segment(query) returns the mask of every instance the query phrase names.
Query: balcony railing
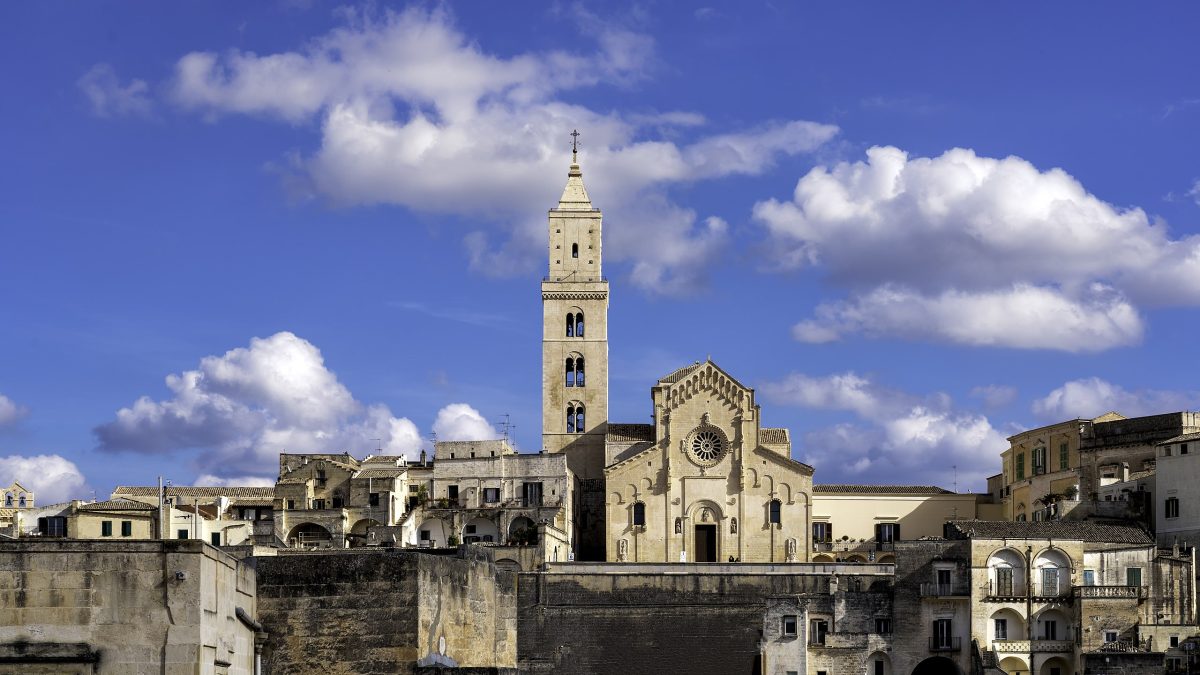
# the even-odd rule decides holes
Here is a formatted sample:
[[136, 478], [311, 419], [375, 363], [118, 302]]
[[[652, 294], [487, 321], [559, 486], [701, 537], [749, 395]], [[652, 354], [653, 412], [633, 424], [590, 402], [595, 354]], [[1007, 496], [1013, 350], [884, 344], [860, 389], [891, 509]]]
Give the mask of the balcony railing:
[[875, 541], [875, 550], [880, 551], [894, 551], [894, 541]]
[[989, 581], [987, 598], [1024, 598], [1026, 595], [1026, 586], [1024, 582], [1015, 580], [1010, 582], [1005, 582]]
[[1070, 640], [1054, 640], [1038, 639], [1036, 640], [996, 640], [992, 642], [993, 651], [1000, 653], [1018, 653], [1022, 654], [1035, 653], [1068, 653], [1074, 651], [1074, 643]]
[[1102, 643], [1097, 651], [1104, 652], [1135, 653], [1150, 652], [1150, 641], [1147, 639], [1143, 641], [1131, 640], [1121, 640]]
[[961, 651], [961, 637], [933, 636], [929, 638], [929, 650], [932, 652], [956, 652]]
[[1071, 596], [1071, 587], [1066, 583], [1058, 582], [1056, 583], [1040, 583], [1035, 585], [1032, 594], [1034, 598], [1064, 599]]
[[813, 551], [820, 552], [829, 552], [833, 550], [833, 542], [825, 542], [813, 541]]
[[964, 582], [957, 582], [953, 583], [922, 583], [920, 587], [921, 597], [966, 597], [970, 595], [968, 585]]
[[1083, 599], [1144, 599], [1146, 595], [1146, 588], [1142, 586], [1085, 586], [1074, 586], [1074, 591], [1076, 596]]

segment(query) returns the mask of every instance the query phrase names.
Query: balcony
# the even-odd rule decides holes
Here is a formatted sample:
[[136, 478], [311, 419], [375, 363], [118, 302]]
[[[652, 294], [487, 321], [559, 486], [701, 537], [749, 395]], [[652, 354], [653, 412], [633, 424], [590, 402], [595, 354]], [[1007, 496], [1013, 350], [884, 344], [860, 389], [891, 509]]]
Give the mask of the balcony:
[[1015, 581], [1001, 583], [994, 581], [990, 581], [988, 585], [985, 600], [992, 601], [1009, 601], [1024, 600], [1026, 596], [1026, 586], [1024, 582]]
[[1029, 654], [1034, 653], [1071, 653], [1074, 649], [1074, 643], [1069, 640], [1052, 640], [1041, 639], [1037, 640], [997, 640], [992, 642], [992, 650], [999, 653]]
[[1069, 601], [1071, 597], [1071, 587], [1065, 583], [1041, 583], [1034, 586], [1032, 596], [1035, 601], [1048, 602], [1060, 602]]
[[929, 638], [929, 651], [934, 652], [957, 652], [961, 651], [961, 637], [934, 636]]
[[968, 585], [964, 582], [946, 583], [921, 583], [920, 590], [921, 597], [936, 597], [940, 598], [949, 597], [969, 597], [970, 593]]
[[1083, 599], [1130, 599], [1134, 600], [1145, 599], [1147, 595], [1146, 587], [1142, 586], [1075, 586], [1074, 590], [1076, 597]]
[[822, 542], [814, 541], [812, 545], [812, 550], [815, 552], [829, 552], [833, 551], [833, 542]]
[[875, 541], [875, 551], [883, 551], [890, 552], [894, 551], [894, 541]]

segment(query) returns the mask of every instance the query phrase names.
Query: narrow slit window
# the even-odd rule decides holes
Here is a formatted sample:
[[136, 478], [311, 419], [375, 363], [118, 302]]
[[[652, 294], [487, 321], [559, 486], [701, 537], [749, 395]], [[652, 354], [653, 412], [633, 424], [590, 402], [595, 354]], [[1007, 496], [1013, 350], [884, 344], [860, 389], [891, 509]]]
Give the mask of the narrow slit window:
[[566, 337], [574, 337], [574, 331], [575, 321], [574, 316], [571, 312], [566, 315], [566, 331], [565, 333]]
[[573, 258], [579, 258], [579, 247], [577, 243], [572, 244], [571, 254]]
[[580, 387], [584, 386], [584, 357], [577, 357], [574, 362], [574, 376], [575, 386]]
[[567, 425], [567, 433], [575, 433], [575, 410], [574, 406], [568, 406], [566, 419]]
[[571, 358], [567, 358], [565, 362], [565, 387], [574, 387], [575, 385], [576, 374], [575, 365], [575, 360]]
[[772, 524], [781, 524], [781, 503], [778, 499], [770, 501], [769, 514], [769, 522]]

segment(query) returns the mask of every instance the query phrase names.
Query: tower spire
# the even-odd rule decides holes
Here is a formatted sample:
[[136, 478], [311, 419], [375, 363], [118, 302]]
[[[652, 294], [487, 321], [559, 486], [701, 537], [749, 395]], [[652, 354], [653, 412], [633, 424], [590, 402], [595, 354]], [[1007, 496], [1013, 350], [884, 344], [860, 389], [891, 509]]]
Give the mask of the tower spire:
[[572, 136], [572, 162], [569, 168], [567, 182], [559, 202], [558, 210], [591, 211], [592, 206], [583, 182], [581, 167], [578, 163], [578, 138], [580, 134], [577, 130], [573, 130], [570, 135]]
[[570, 135], [572, 136], [572, 165], [578, 165], [577, 157], [578, 143], [578, 138], [580, 135], [576, 128], [574, 129]]

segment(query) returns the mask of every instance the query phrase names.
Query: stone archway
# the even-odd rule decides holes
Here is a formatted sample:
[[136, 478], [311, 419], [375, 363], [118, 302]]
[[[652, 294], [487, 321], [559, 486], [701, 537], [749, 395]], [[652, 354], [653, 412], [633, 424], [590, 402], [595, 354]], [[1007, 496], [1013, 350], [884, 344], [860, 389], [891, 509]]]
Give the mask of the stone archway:
[[937, 656], [933, 656], [922, 661], [912, 670], [912, 675], [962, 675], [961, 669], [951, 660], [945, 657]]
[[348, 543], [350, 547], [359, 547], [366, 546], [368, 542], [368, 531], [370, 527], [382, 525], [379, 521], [369, 518], [364, 518], [355, 523], [347, 536]]
[[294, 527], [288, 535], [287, 540], [289, 546], [299, 548], [332, 548], [332, 536], [328, 529], [314, 523], [303, 523]]

